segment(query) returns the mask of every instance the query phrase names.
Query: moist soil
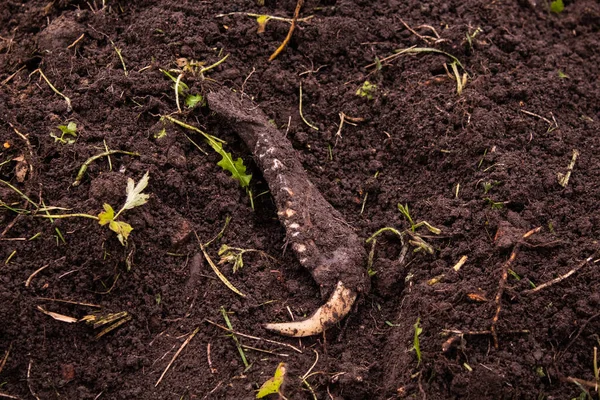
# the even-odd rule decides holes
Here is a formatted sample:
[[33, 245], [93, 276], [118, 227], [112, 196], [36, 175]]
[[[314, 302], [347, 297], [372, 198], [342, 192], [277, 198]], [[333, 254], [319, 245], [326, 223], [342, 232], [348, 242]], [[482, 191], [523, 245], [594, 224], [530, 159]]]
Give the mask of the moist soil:
[[[0, 395], [10, 399], [252, 399], [280, 362], [288, 364], [282, 394], [288, 399], [568, 399], [595, 394], [594, 351], [598, 344], [600, 289], [598, 262], [600, 166], [597, 155], [600, 144], [600, 5], [595, 1], [565, 1], [562, 13], [551, 12], [545, 1], [306, 1], [299, 16], [314, 18], [299, 22], [286, 49], [271, 63], [267, 59], [286, 37], [290, 23], [271, 19], [260, 34], [253, 13], [292, 18], [296, 3], [288, 0], [208, 2], [190, 1], [0, 1], [0, 235]], [[371, 255], [371, 290], [361, 294], [348, 318], [322, 335], [299, 339], [279, 337], [265, 330], [261, 324], [306, 316], [323, 303], [319, 288], [288, 247], [268, 186], [244, 142], [202, 103], [190, 109], [183, 103], [188, 94], [204, 95], [224, 86], [253, 101], [289, 140], [313, 184], [364, 241], [381, 228], [392, 227], [405, 234], [383, 233], [364, 247]], [[125, 247], [113, 232], [89, 218], [43, 219], [42, 207], [63, 207], [48, 212], [98, 214], [106, 202], [118, 210], [125, 200], [128, 177], [137, 181], [149, 170], [149, 202], [120, 216], [134, 228]], [[225, 149], [243, 160], [252, 176], [253, 207], [247, 191], [216, 164], [221, 159], [199, 135], [159, 119], [168, 114], [227, 141]], [[221, 245], [261, 251], [243, 253], [244, 266], [234, 274], [230, 262], [217, 266], [245, 298], [227, 288], [209, 266], [198, 246], [216, 237], [205, 249], [216, 263]], [[41, 310], [76, 318], [127, 312], [122, 324], [96, 338], [105, 327], [59, 321]], [[410, 53], [384, 58], [410, 46], [434, 48], [452, 54], [462, 63], [456, 67], [464, 86], [459, 96], [451, 58], [439, 53]], [[207, 320], [224, 326], [223, 309], [236, 331], [287, 345], [237, 336], [249, 366], [245, 366], [232, 336]], [[159, 69], [182, 69], [187, 61], [179, 114], [173, 82]], [[71, 185], [85, 160], [108, 149], [140, 154], [115, 154], [92, 161], [79, 186]], [[74, 143], [61, 143], [50, 136], [69, 121], [78, 125]], [[441, 230], [439, 236], [420, 225], [411, 236], [409, 222], [397, 208], [407, 204], [414, 223], [425, 221]], [[560, 185], [558, 174], [567, 174], [574, 150], [579, 153], [566, 186]], [[42, 80], [38, 69], [71, 101], [72, 108]], [[580, 267], [566, 279], [535, 292], [528, 291]], [[229, 55], [223, 63], [200, 75], [194, 61], [208, 66]], [[366, 80], [377, 86], [367, 96], [356, 95]], [[432, 250], [414, 251], [420, 239]], [[415, 323], [422, 329], [415, 351]], [[523, 240], [523, 234], [540, 226], [540, 231]], [[464, 257], [468, 258], [458, 271], [453, 267]]]

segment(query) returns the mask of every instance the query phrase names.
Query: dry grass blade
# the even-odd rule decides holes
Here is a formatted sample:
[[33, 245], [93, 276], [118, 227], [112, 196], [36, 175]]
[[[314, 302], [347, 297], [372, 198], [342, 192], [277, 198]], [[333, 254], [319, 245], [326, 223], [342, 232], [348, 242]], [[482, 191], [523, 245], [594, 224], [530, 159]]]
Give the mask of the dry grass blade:
[[295, 29], [299, 14], [303, 4], [305, 0], [298, 0], [292, 21], [288, 33], [286, 37], [282, 43], [269, 58], [269, 62], [270, 61], [274, 60], [285, 48], [289, 42]]
[[[527, 295], [535, 293], [541, 290], [551, 286], [564, 280], [568, 278], [577, 272], [584, 267], [590, 262], [592, 261], [593, 257], [588, 257], [574, 268], [568, 272], [560, 276], [545, 283], [539, 285], [532, 289], [526, 290], [521, 293]], [[593, 262], [596, 263], [600, 261], [600, 260], [597, 260]]]
[[12, 342], [9, 346], [8, 350], [6, 351], [4, 356], [1, 362], [0, 363], [0, 374], [5, 366], [11, 351], [12, 347]]
[[70, 323], [75, 323], [79, 321], [79, 320], [73, 317], [67, 316], [62, 314], [51, 312], [46, 310], [42, 307], [37, 305], [37, 309], [43, 313], [51, 317], [56, 320], [63, 322]]
[[285, 343], [272, 340], [258, 337], [242, 333], [241, 332], [232, 330], [224, 326], [211, 321], [207, 319], [205, 319], [206, 322], [221, 329], [236, 335], [254, 340], [267, 342], [268, 343], [275, 344], [281, 346], [287, 347], [301, 354], [303, 353], [301, 350], [294, 346]]
[[158, 386], [169, 369], [173, 363], [186, 346], [188, 345], [193, 338], [198, 332], [199, 331], [199, 327], [197, 327], [189, 336], [184, 342], [179, 349], [174, 355], [173, 357], [165, 369], [156, 383], [155, 386], [156, 387]]
[[19, 400], [22, 398], [12, 395], [2, 392], [0, 392], [0, 398], [16, 399]]
[[46, 264], [38, 269], [32, 273], [26, 281], [25, 283], [25, 287], [29, 287], [30, 284], [32, 280], [38, 273], [42, 271], [50, 265], [48, 264]]
[[198, 241], [201, 250], [205, 258], [219, 279], [232, 291], [242, 297], [246, 297], [247, 296], [240, 291], [223, 275], [210, 257], [206, 251], [204, 246], [201, 242], [196, 232], [194, 232]]

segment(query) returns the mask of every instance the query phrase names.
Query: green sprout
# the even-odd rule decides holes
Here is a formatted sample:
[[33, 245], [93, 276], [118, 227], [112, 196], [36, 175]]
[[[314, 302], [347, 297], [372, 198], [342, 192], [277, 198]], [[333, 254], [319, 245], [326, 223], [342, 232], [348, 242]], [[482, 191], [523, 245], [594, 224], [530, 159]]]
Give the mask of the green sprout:
[[367, 98], [369, 100], [373, 100], [377, 89], [377, 85], [375, 84], [370, 83], [369, 81], [365, 81], [361, 87], [356, 91], [356, 95]]
[[554, 13], [559, 14], [564, 10], [564, 5], [563, 0], [553, 0], [550, 4], [550, 11]]
[[267, 380], [261, 387], [256, 395], [256, 398], [259, 399], [267, 396], [271, 394], [278, 394], [281, 396], [280, 390], [285, 378], [286, 372], [286, 364], [281, 361], [277, 367], [273, 377]]
[[406, 217], [409, 222], [411, 226], [410, 228], [411, 232], [415, 232], [419, 227], [424, 226], [431, 232], [437, 235], [441, 234], [441, 230], [433, 226], [426, 221], [421, 221], [415, 224], [410, 214], [409, 210], [408, 205], [402, 205], [400, 202], [397, 206], [400, 212]]
[[414, 325], [414, 329], [413, 348], [410, 350], [414, 350], [416, 354], [418, 362], [417, 367], [419, 366], [422, 360], [422, 353], [421, 355], [419, 336], [421, 335], [423, 330], [420, 326], [420, 318], [416, 318], [418, 319]]
[[[61, 132], [60, 137], [54, 134], [55, 133], [50, 133], [50, 136], [55, 139], [55, 142], [59, 142], [63, 144], [71, 144], [75, 143], [75, 139], [77, 136], [77, 126], [75, 122], [70, 122], [66, 125], [60, 125], [57, 127]], [[64, 136], [72, 136], [70, 137], [66, 137]]]

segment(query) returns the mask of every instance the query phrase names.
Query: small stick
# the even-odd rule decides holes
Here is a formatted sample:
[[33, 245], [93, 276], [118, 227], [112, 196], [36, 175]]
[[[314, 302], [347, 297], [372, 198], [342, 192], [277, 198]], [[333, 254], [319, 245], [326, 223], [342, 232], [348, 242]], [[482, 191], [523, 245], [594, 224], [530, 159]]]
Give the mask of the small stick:
[[50, 265], [51, 264], [46, 264], [38, 269], [32, 273], [26, 281], [25, 283], [25, 287], [29, 287], [30, 284], [32, 280], [38, 273], [42, 271]]
[[32, 360], [30, 359], [27, 372], [27, 382], [29, 390], [31, 394], [36, 400], [40, 400], [40, 399], [34, 392], [32, 388], [30, 378], [31, 372]]
[[0, 392], [0, 397], [4, 398], [20, 400], [21, 398], [2, 392]]
[[179, 89], [181, 81], [182, 76], [183, 78], [183, 73], [182, 73], [180, 74], [179, 74], [176, 80], [174, 90], [175, 88], [175, 95], [176, 103], [179, 113], [182, 113], [181, 106], [180, 108], [179, 93]]
[[30, 74], [30, 76], [37, 72], [39, 73], [53, 91], [58, 95], [64, 98], [65, 101], [67, 105], [67, 112], [71, 112], [72, 110], [72, 106], [70, 98], [66, 96], [57, 89], [48, 79], [42, 71], [38, 68]]
[[211, 321], [207, 319], [205, 319], [206, 322], [219, 328], [239, 336], [248, 338], [253, 340], [262, 341], [269, 343], [287, 347], [301, 354], [304, 354], [301, 350], [294, 346], [284, 343], [268, 339], [253, 336], [236, 331], [230, 329], [224, 326]]
[[211, 355], [211, 344], [210, 341], [207, 345], [207, 359], [210, 371], [213, 374], [217, 372], [217, 369], [213, 368], [212, 364]]
[[[267, 17], [267, 20], [273, 20], [286, 22], [291, 24], [294, 20], [292, 18], [288, 18], [269, 15], [264, 15], [252, 13], [238, 12], [232, 12], [225, 14], [220, 14], [216, 15], [217, 18], [221, 18], [226, 16], [237, 15], [245, 15], [252, 18]], [[306, 17], [296, 19], [296, 22], [306, 22], [315, 17], [312, 15]]]
[[498, 340], [496, 328], [496, 325], [498, 321], [502, 305], [501, 300], [506, 284], [509, 270], [519, 251], [522, 241], [528, 238], [532, 235], [540, 231], [542, 227], [538, 227], [529, 231], [523, 235], [521, 240], [516, 243], [511, 254], [509, 258], [503, 265], [501, 271], [501, 278], [499, 282], [499, 286], [498, 291], [495, 298], [495, 302], [497, 306], [495, 315], [492, 320], [492, 324], [490, 330], [494, 340], [494, 346], [497, 350], [498, 346]]
[[69, 300], [50, 298], [41, 297], [37, 297], [33, 300], [49, 301], [69, 304], [96, 308], [102, 308], [102, 306], [96, 304], [80, 302], [73, 301]]
[[197, 327], [189, 336], [184, 342], [179, 349], [174, 355], [173, 357], [165, 369], [156, 383], [155, 386], [156, 387], [158, 386], [169, 369], [173, 363], [182, 351], [199, 331], [200, 327]]
[[30, 158], [29, 166], [30, 172], [30, 179], [33, 175], [33, 171], [34, 172], [32, 163], [34, 158], [32, 145], [31, 144], [27, 136], [22, 133], [18, 130], [16, 128], [12, 123], [8, 122], [8, 123], [14, 131], [26, 144], [29, 152]]
[[[523, 291], [522, 294], [527, 295], [535, 293], [541, 290], [551, 286], [564, 280], [568, 278], [577, 272], [589, 263], [594, 257], [589, 257], [583, 261], [574, 268], [568, 272], [556, 278], [544, 283], [537, 286], [535, 288]], [[600, 260], [597, 260], [593, 262], [596, 263]]]
[[282, 43], [269, 58], [269, 62], [270, 61], [274, 60], [285, 48], [289, 42], [295, 29], [299, 14], [303, 4], [305, 0], [298, 0], [297, 3], [292, 21], [288, 33], [286, 37]]
[[0, 374], [5, 366], [11, 351], [12, 347], [12, 343], [11, 343], [2, 360], [0, 363]]
[[71, 45], [67, 46], [67, 49], [70, 49], [75, 46], [85, 37], [85, 33], [82, 33]]
[[573, 148], [572, 154], [572, 158], [567, 168], [567, 172], [565, 174], [559, 173], [557, 175], [559, 184], [564, 188], [567, 186], [569, 181], [577, 159], [580, 154], [578, 150], [574, 149]]
[[2, 81], [1, 85], [5, 85], [11, 80], [21, 71], [27, 66], [25, 65], [24, 65], [15, 72], [8, 77], [3, 81]]

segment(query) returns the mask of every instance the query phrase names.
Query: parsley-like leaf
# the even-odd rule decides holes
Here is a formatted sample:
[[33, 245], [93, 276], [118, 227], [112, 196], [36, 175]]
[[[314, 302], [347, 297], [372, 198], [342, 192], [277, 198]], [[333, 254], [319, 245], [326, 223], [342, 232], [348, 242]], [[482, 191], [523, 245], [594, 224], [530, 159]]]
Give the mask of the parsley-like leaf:
[[223, 144], [212, 140], [209, 140], [208, 143], [216, 152], [222, 156], [222, 160], [217, 163], [217, 164], [226, 171], [231, 172], [233, 180], [237, 180], [242, 188], [248, 188], [251, 180], [252, 176], [251, 174], [246, 174], [246, 167], [243, 163], [243, 160], [240, 158], [234, 161], [232, 157], [231, 153], [227, 153], [223, 148]]

